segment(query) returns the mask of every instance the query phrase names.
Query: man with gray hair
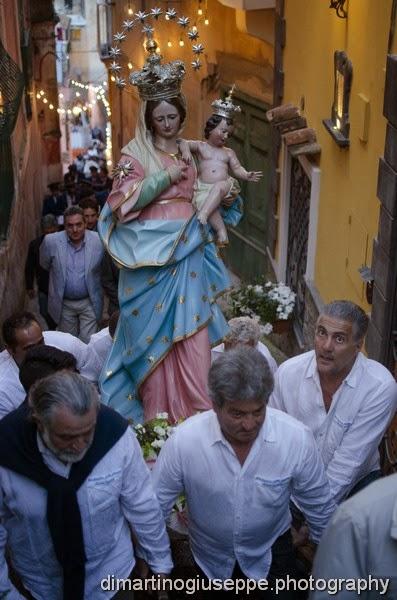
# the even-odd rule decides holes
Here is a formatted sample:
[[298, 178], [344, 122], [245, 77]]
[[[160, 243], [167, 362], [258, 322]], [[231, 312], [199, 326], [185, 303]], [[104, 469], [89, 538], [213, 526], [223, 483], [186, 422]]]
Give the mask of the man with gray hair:
[[[192, 553], [199, 568], [207, 579], [269, 579], [271, 584], [277, 578], [296, 575], [290, 530], [291, 520], [289, 505], [291, 494], [297, 499], [308, 521], [312, 538], [316, 543], [335, 509], [321, 458], [310, 430], [294, 419], [266, 406], [273, 387], [273, 377], [266, 360], [256, 349], [240, 346], [221, 355], [211, 367], [209, 374], [209, 393], [213, 403], [213, 409], [192, 417], [177, 427], [174, 433], [165, 443], [153, 470], [155, 490], [165, 517], [169, 515], [175, 501], [180, 493], [185, 492], [188, 508], [188, 526]], [[295, 598], [293, 591], [277, 594], [278, 599]], [[269, 592], [262, 598], [276, 598], [276, 592]]]
[[296, 418], [312, 430], [324, 461], [334, 500], [338, 503], [361, 489], [380, 475], [380, 468], [378, 447], [397, 406], [397, 385], [389, 371], [381, 364], [364, 356], [360, 351], [368, 326], [368, 317], [360, 307], [350, 301], [340, 300], [326, 305], [317, 320], [313, 350], [292, 358], [282, 364], [277, 371], [274, 391], [269, 404]]
[[[11, 561], [25, 588], [37, 600], [97, 600], [111, 598], [124, 599], [134, 597], [112, 588], [112, 581], [128, 579], [135, 562], [131, 533], [132, 528], [140, 545], [140, 549], [155, 574], [169, 573], [172, 567], [169, 543], [159, 505], [152, 488], [149, 471], [144, 463], [140, 447], [127, 421], [114, 411], [100, 404], [96, 388], [77, 373], [63, 371], [37, 381], [30, 390], [28, 401], [0, 421], [0, 598], [23, 599], [8, 578], [4, 552], [6, 542], [10, 550]], [[115, 577], [109, 584], [109, 575]]]
[[243, 345], [255, 348], [265, 357], [273, 374], [277, 371], [277, 364], [266, 345], [260, 341], [261, 331], [261, 327], [255, 319], [246, 316], [231, 318], [228, 322], [230, 330], [223, 343], [219, 344], [211, 350], [212, 361], [216, 360], [219, 356], [222, 353], [236, 347], [238, 345]]

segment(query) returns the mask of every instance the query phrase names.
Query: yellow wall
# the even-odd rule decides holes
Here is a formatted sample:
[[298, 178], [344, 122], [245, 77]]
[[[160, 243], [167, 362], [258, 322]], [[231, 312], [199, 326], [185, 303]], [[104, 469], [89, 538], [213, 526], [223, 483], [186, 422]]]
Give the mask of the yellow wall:
[[[271, 100], [273, 77], [273, 45], [238, 30], [236, 24], [236, 10], [221, 5], [217, 0], [208, 0], [209, 27], [197, 22], [200, 36], [198, 41], [205, 46], [205, 53], [200, 57], [204, 67], [195, 73], [189, 66], [194, 57], [191, 48], [191, 44], [184, 35], [185, 46], [181, 48], [178, 43], [182, 29], [174, 23], [170, 24], [161, 19], [156, 27], [155, 39], [158, 41], [166, 62], [178, 58], [185, 62], [187, 72], [183, 86], [183, 90], [187, 98], [188, 112], [187, 124], [184, 131], [186, 137], [202, 138], [203, 126], [211, 111], [210, 102], [219, 95], [219, 83], [231, 84], [236, 83], [239, 90], [267, 102]], [[112, 84], [110, 91], [111, 97], [114, 159], [119, 160], [119, 149], [133, 137], [138, 103], [136, 90], [129, 85], [121, 94]], [[141, 68], [144, 62], [143, 49], [143, 36], [137, 33], [142, 28], [137, 25], [137, 30], [131, 32], [121, 46], [125, 55], [123, 59], [125, 66], [130, 60], [134, 65], [134, 69]], [[191, 17], [191, 26], [197, 13], [197, 0], [184, 0], [174, 4], [179, 15]], [[115, 32], [121, 29], [121, 24], [128, 16], [128, 2], [117, 3], [114, 12], [113, 28]], [[151, 0], [144, 2], [146, 12], [159, 3]], [[136, 1], [131, 3], [136, 11], [142, 8], [143, 3]], [[212, 76], [220, 65], [223, 65], [217, 76]], [[167, 45], [169, 39], [173, 45], [170, 49]], [[165, 3], [160, 3], [163, 10]], [[248, 64], [248, 71], [244, 68]]]
[[[348, 0], [348, 19], [339, 19], [326, 0], [285, 0], [286, 45], [284, 52], [285, 92], [283, 102], [291, 102], [299, 106], [304, 97], [304, 114], [310, 127], [315, 128], [322, 151], [318, 164], [321, 169], [321, 182], [315, 277], [315, 284], [322, 298], [326, 302], [336, 298], [349, 298], [367, 308], [363, 285], [357, 270], [364, 263], [371, 265], [372, 245], [378, 226], [379, 203], [376, 196], [378, 161], [383, 154], [386, 122], [382, 114], [386, 59], [392, 0]], [[331, 107], [333, 99], [333, 55], [335, 50], [345, 50], [353, 65], [353, 77], [350, 101], [350, 149], [339, 148], [322, 123], [322, 119], [331, 117]], [[369, 137], [367, 144], [359, 140], [359, 133], [362, 125], [360, 93], [370, 101]]]

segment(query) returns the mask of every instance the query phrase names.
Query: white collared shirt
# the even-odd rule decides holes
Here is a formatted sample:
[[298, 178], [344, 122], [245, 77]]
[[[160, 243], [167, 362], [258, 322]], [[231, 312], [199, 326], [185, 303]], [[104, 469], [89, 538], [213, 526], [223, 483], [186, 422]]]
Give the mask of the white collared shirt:
[[275, 377], [275, 388], [268, 405], [284, 411], [306, 425], [312, 430], [323, 458], [333, 495], [336, 502], [343, 500], [358, 481], [371, 472], [379, 468], [379, 457], [378, 446], [387, 427], [397, 407], [397, 385], [389, 371], [381, 364], [359, 353], [350, 372], [334, 395], [328, 414], [325, 409], [319, 378], [314, 351], [310, 351], [292, 358], [280, 365]]
[[[358, 598], [357, 589], [349, 592], [343, 584], [348, 581], [364, 582], [372, 582], [372, 589], [361, 587], [360, 600], [371, 600], [385, 598], [392, 600], [397, 598], [397, 473], [378, 480], [350, 498], [339, 507], [328, 526], [317, 550], [313, 568], [313, 577], [319, 581], [342, 582], [342, 589], [339, 593], [329, 594], [327, 589], [317, 590], [310, 595], [310, 600], [328, 600], [333, 597], [342, 600], [354, 600]], [[382, 587], [377, 587], [380, 578], [387, 584], [387, 594], [381, 594]]]
[[[0, 353], [0, 419], [20, 405], [26, 397], [26, 393], [19, 379], [19, 368], [12, 357], [6, 349]], [[45, 344], [71, 353], [76, 358], [78, 370], [83, 376], [92, 381], [97, 381], [97, 369], [94, 369], [90, 361], [90, 352], [88, 346], [78, 338], [68, 333], [56, 331], [44, 331], [43, 334]]]
[[267, 576], [271, 562], [271, 547], [275, 540], [290, 527], [291, 519], [288, 503], [293, 492], [307, 518], [313, 540], [318, 540], [335, 508], [321, 459], [311, 432], [296, 420], [274, 409], [267, 409], [265, 421], [243, 465], [239, 462], [234, 451], [222, 434], [216, 414], [211, 410], [190, 418], [179, 426], [163, 447], [152, 472], [155, 490], [166, 518], [169, 514], [178, 495], [184, 491], [187, 499], [190, 543], [195, 560], [209, 578], [227, 579], [231, 576], [236, 559], [247, 577], [259, 579]]
[[[101, 591], [100, 581], [110, 575], [127, 579], [135, 563], [129, 523], [133, 528], [154, 573], [168, 573], [173, 568], [167, 534], [159, 505], [153, 491], [149, 472], [143, 460], [140, 446], [129, 427], [122, 437], [94, 468], [77, 493], [82, 522], [86, 556], [85, 600], [102, 600], [113, 597], [117, 591]], [[0, 467], [0, 597], [15, 600], [22, 598], [13, 587], [8, 578], [4, 550], [7, 541], [11, 551], [13, 565], [24, 585], [37, 600], [62, 600], [62, 570], [55, 556], [46, 516], [47, 491], [36, 483], [10, 470]], [[38, 446], [47, 467], [62, 477], [68, 478], [71, 465], [62, 463], [44, 445], [38, 437]]]
[[[274, 375], [278, 367], [277, 363], [271, 354], [270, 351], [266, 345], [259, 341], [257, 345], [256, 344], [256, 349], [265, 357], [269, 365], [271, 371]], [[224, 343], [222, 343], [211, 349], [211, 361], [214, 362], [224, 351]]]

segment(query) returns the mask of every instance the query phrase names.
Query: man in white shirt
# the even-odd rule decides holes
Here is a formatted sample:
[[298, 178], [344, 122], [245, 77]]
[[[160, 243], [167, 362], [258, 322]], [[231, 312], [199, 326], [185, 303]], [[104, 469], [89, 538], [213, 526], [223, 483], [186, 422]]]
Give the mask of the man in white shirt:
[[75, 356], [79, 372], [88, 379], [96, 382], [96, 374], [89, 362], [89, 351], [87, 345], [77, 338], [70, 334], [56, 331], [43, 331], [34, 314], [25, 311], [13, 315], [4, 321], [2, 328], [2, 334], [6, 349], [0, 353], [0, 419], [20, 405], [23, 401], [26, 395], [25, 391], [19, 379], [19, 366], [24, 358], [27, 350], [36, 345], [45, 344], [69, 352]]
[[235, 347], [240, 344], [256, 348], [266, 359], [273, 374], [277, 371], [277, 364], [266, 345], [260, 341], [261, 330], [258, 322], [252, 318], [244, 316], [230, 319], [228, 323], [230, 330], [224, 342], [211, 349], [211, 354], [212, 362], [218, 358], [220, 354]]
[[63, 371], [36, 382], [30, 390], [29, 401], [5, 417], [0, 423], [0, 597], [18, 600], [23, 598], [15, 589], [8, 578], [4, 552], [6, 542], [10, 550], [11, 561], [24, 586], [36, 600], [104, 600], [110, 598], [133, 598], [118, 594], [118, 589], [112, 589], [114, 579], [127, 579], [135, 565], [134, 548], [131, 539], [131, 527], [154, 574], [165, 574], [171, 571], [172, 563], [165, 525], [138, 442], [127, 422], [116, 412], [100, 404], [96, 388], [79, 374]]
[[[188, 525], [191, 548], [197, 565], [208, 579], [249, 578], [256, 580], [267, 578], [273, 583], [276, 577], [296, 576], [290, 531], [291, 519], [289, 504], [292, 493], [299, 503], [309, 524], [312, 540], [317, 542], [335, 508], [320, 455], [310, 430], [291, 417], [266, 406], [273, 384], [273, 378], [266, 360], [256, 349], [240, 346], [223, 354], [212, 365], [209, 374], [209, 391], [214, 409], [192, 417], [177, 427], [162, 449], [153, 471], [154, 487], [164, 514], [167, 518], [178, 495], [185, 492], [189, 514]], [[278, 599], [296, 598], [293, 592], [276, 595]], [[276, 598], [269, 591], [263, 598]]]
[[378, 447], [397, 406], [397, 385], [389, 371], [379, 363], [364, 356], [360, 351], [368, 327], [368, 317], [360, 307], [349, 301], [335, 301], [325, 306], [317, 321], [314, 344], [314, 350], [292, 358], [282, 364], [276, 373], [274, 390], [269, 404], [298, 419], [312, 430], [324, 462], [334, 500], [338, 503], [380, 476], [380, 468]]
[[117, 309], [110, 317], [108, 327], [102, 329], [98, 332], [92, 335], [88, 344], [88, 353], [89, 357], [87, 366], [92, 373], [95, 374], [95, 378], [98, 380], [104, 365], [110, 352], [118, 321], [119, 316], [119, 312]]
[[328, 600], [333, 597], [339, 600], [378, 600], [382, 598], [393, 599], [397, 597], [397, 473], [374, 482], [365, 489], [341, 504], [329, 523], [316, 553], [312, 574], [315, 582], [328, 581], [328, 586], [324, 589], [323, 585], [318, 589], [314, 588], [309, 600]]

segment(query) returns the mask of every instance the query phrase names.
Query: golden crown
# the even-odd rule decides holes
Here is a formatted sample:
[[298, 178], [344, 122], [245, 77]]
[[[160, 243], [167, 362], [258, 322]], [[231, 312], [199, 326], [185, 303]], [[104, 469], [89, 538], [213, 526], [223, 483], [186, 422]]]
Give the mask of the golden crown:
[[232, 100], [232, 96], [234, 92], [235, 85], [233, 85], [228, 95], [224, 100], [220, 99], [215, 100], [211, 105], [213, 108], [213, 114], [220, 116], [227, 119], [233, 119], [235, 113], [240, 113], [241, 109], [239, 105], [233, 104]]
[[150, 53], [142, 69], [131, 74], [129, 79], [131, 84], [137, 87], [141, 99], [146, 100], [165, 100], [177, 96], [180, 92], [181, 84], [185, 74], [184, 62], [178, 60], [168, 63], [161, 64], [162, 56], [156, 52], [158, 45], [155, 40], [150, 39], [146, 41], [145, 48]]

